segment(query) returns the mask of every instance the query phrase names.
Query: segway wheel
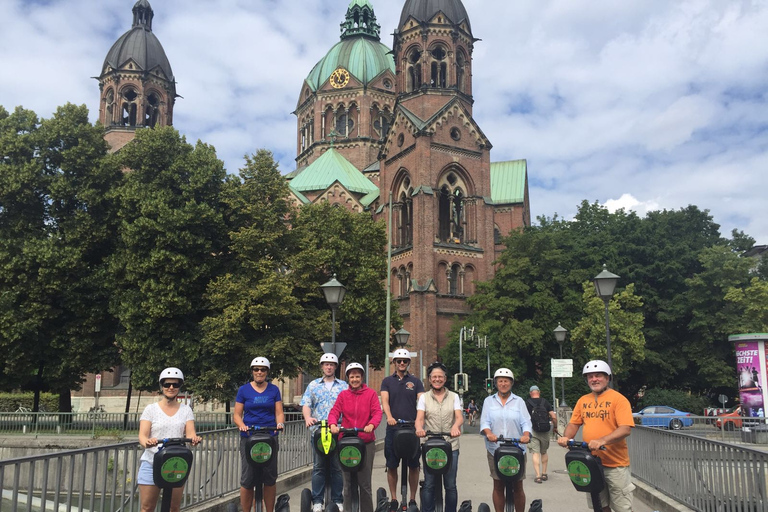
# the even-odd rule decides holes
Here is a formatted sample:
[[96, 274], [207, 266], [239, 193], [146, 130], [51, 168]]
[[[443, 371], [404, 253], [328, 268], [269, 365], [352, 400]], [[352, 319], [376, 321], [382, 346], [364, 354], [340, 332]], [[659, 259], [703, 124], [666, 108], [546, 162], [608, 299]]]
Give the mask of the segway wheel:
[[488, 504], [484, 503], [481, 503], [478, 508], [478, 512], [490, 512], [490, 508]]
[[310, 489], [304, 488], [301, 493], [300, 508], [300, 512], [311, 512], [312, 508], [312, 494]]
[[326, 512], [339, 512], [337, 503], [331, 502], [330, 504], [326, 506], [325, 511]]
[[417, 505], [413, 504], [407, 507], [407, 512], [419, 512], [419, 508]]
[[238, 512], [238, 509], [237, 504], [234, 503], [230, 503], [226, 505], [226, 512]]

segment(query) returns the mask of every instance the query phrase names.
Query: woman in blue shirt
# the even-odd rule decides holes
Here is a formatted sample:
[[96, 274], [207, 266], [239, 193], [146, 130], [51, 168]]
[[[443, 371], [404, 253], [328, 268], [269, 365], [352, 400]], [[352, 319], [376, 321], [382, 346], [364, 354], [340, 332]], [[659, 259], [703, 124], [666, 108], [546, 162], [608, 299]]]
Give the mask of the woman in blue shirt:
[[[486, 437], [486, 446], [488, 462], [494, 484], [492, 497], [496, 512], [503, 512], [505, 508], [505, 485], [496, 474], [493, 454], [498, 446], [498, 437], [519, 439], [521, 443], [526, 444], [530, 441], [532, 426], [529, 413], [523, 399], [510, 391], [515, 381], [513, 373], [509, 368], [500, 368], [493, 374], [497, 393], [486, 398], [483, 405], [480, 423], [481, 434]], [[515, 512], [524, 512], [526, 499], [523, 488], [524, 472], [522, 476], [514, 485]]]
[[250, 512], [254, 501], [254, 486], [263, 484], [264, 502], [266, 512], [273, 512], [275, 503], [277, 471], [277, 445], [271, 460], [262, 471], [262, 482], [257, 482], [255, 473], [248, 461], [246, 443], [249, 436], [249, 427], [254, 426], [284, 428], [284, 415], [281, 395], [278, 387], [268, 382], [267, 378], [271, 367], [269, 359], [263, 357], [256, 357], [252, 361], [250, 366], [253, 380], [240, 387], [237, 394], [233, 418], [241, 433], [241, 442], [240, 446], [241, 460], [240, 500], [243, 512]]

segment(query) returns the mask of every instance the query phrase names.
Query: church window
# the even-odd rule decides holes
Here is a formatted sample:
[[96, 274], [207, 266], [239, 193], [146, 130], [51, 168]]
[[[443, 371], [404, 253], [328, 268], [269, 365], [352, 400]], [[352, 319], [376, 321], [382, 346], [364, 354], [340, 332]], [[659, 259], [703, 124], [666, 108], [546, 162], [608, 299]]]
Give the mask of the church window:
[[457, 87], [460, 92], [466, 92], [465, 90], [466, 88], [464, 82], [465, 73], [466, 59], [463, 51], [457, 51]]
[[115, 95], [113, 89], [109, 89], [105, 97], [106, 108], [105, 109], [106, 112], [105, 125], [110, 125], [114, 123], [114, 111]]
[[387, 78], [383, 80], [383, 84], [385, 88], [390, 89], [391, 89], [393, 85], [392, 81], [388, 78]]
[[436, 46], [431, 52], [432, 61], [431, 64], [431, 71], [430, 86], [433, 87], [445, 88], [447, 85], [447, 64], [445, 61], [447, 54], [446, 50], [441, 46]]
[[137, 122], [137, 108], [136, 99], [138, 98], [138, 94], [133, 88], [129, 87], [123, 91], [122, 96], [121, 118], [120, 123], [124, 126], [128, 126], [135, 127]]
[[502, 242], [502, 237], [501, 232], [498, 226], [496, 224], [494, 227], [494, 244], [496, 245], [500, 245], [504, 242]]
[[404, 143], [404, 136], [402, 133], [398, 135], [397, 142], [398, 147], [402, 147]]
[[440, 186], [438, 197], [438, 238], [441, 243], [467, 243], [466, 237], [467, 219], [465, 186], [462, 178], [456, 172], [450, 171], [439, 182]]
[[422, 84], [421, 75], [421, 52], [418, 48], [414, 48], [408, 55], [408, 71], [406, 88], [408, 93], [420, 89]]
[[159, 117], [159, 107], [160, 101], [158, 97], [155, 93], [151, 93], [147, 99], [147, 104], [145, 107], [145, 118], [144, 125], [149, 127], [153, 127], [157, 124]]
[[459, 141], [461, 138], [461, 132], [458, 128], [454, 127], [450, 130], [450, 134], [451, 138], [455, 141]]
[[348, 138], [352, 132], [354, 126], [354, 122], [352, 118], [346, 112], [341, 114], [337, 114], [335, 130], [339, 136], [344, 138]]
[[449, 286], [448, 294], [454, 296], [459, 294], [460, 285], [459, 281], [460, 277], [460, 265], [455, 264], [451, 266], [450, 271], [448, 276]]
[[373, 125], [374, 131], [380, 140], [384, 138], [389, 129], [390, 124], [388, 114], [382, 112], [377, 115]]

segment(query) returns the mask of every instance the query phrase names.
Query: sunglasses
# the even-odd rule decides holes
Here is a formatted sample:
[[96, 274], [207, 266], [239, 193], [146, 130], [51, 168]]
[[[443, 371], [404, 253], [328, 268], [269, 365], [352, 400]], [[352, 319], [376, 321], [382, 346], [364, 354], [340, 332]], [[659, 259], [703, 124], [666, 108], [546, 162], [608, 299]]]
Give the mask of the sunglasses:
[[252, 368], [253, 373], [254, 372], [261, 373], [267, 373], [268, 371], [268, 369], [266, 368]]
[[397, 364], [407, 364], [411, 361], [403, 359], [402, 359], [398, 359], [394, 361], [396, 365]]
[[172, 383], [167, 382], [163, 382], [162, 385], [163, 388], [176, 388], [176, 389], [180, 388], [181, 384], [181, 383], [176, 382]]

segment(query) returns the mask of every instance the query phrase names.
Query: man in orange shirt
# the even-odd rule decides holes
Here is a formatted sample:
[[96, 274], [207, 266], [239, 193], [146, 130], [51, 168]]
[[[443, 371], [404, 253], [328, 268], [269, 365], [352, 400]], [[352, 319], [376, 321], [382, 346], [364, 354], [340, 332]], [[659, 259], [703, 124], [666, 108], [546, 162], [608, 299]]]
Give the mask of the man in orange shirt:
[[[622, 395], [609, 387], [611, 376], [611, 369], [605, 361], [593, 360], [584, 365], [583, 373], [591, 392], [581, 397], [574, 408], [572, 417], [565, 429], [564, 435], [558, 439], [558, 444], [565, 447], [583, 425], [583, 439], [601, 460], [604, 468], [606, 486], [600, 494], [601, 503], [603, 512], [631, 512], [634, 487], [631, 480], [630, 462], [626, 438], [630, 435], [634, 422], [629, 401]], [[605, 447], [604, 451], [599, 449]]]

